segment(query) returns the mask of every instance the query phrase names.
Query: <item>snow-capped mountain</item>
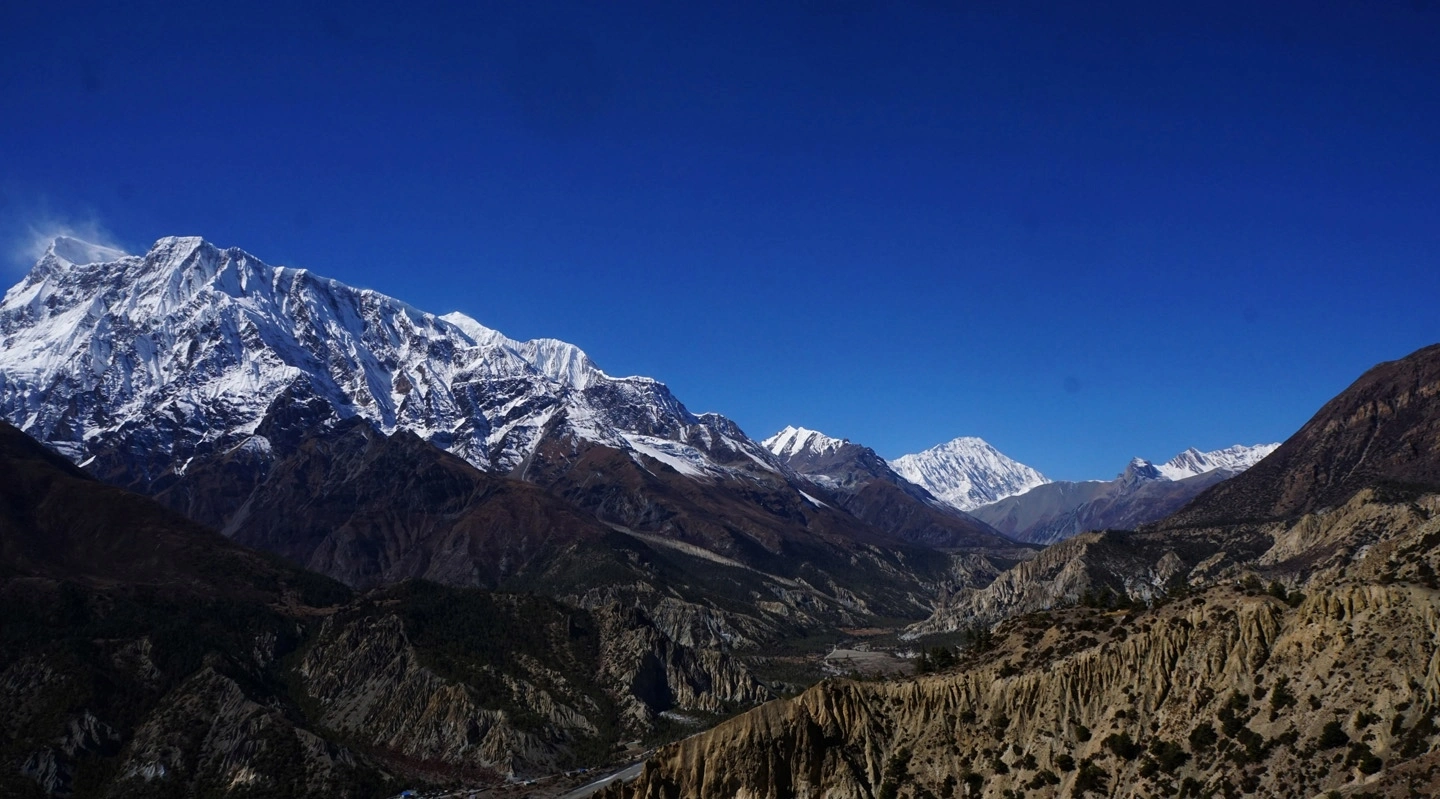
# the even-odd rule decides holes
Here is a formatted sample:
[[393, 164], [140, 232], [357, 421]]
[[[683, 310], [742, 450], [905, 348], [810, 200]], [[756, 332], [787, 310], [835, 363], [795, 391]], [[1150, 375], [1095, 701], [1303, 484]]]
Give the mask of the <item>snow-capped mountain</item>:
[[1039, 472], [1004, 455], [982, 439], [974, 437], [962, 437], [918, 453], [901, 456], [890, 462], [891, 467], [902, 476], [953, 506], [966, 511], [1024, 492], [1050, 481]]
[[1203, 452], [1191, 447], [1157, 468], [1167, 479], [1178, 480], [1220, 469], [1238, 472], [1246, 470], [1277, 449], [1280, 443], [1251, 445], [1236, 445], [1219, 450]]
[[1146, 482], [1171, 479], [1149, 460], [1135, 456], [1127, 465], [1126, 469], [1117, 476], [1116, 480], [1123, 488], [1132, 488]]
[[307, 270], [269, 266], [241, 249], [220, 249], [196, 237], [164, 237], [140, 257], [66, 238], [57, 239], [28, 275], [5, 295], [0, 310], [0, 415], [79, 462], [116, 448], [146, 453], [150, 463], [179, 472], [195, 453], [242, 445], [263, 448], [268, 442], [250, 439], [273, 402], [293, 389], [324, 399], [339, 418], [362, 416], [387, 434], [404, 428], [488, 471], [522, 474], [542, 437], [593, 442], [658, 461], [692, 477], [778, 469], [770, 454], [722, 416], [691, 414], [662, 384], [649, 378], [607, 376], [576, 346], [552, 339], [517, 342], [459, 313], [436, 316], [384, 295], [314, 275]]
[[847, 512], [902, 539], [945, 548], [1006, 548], [1014, 545], [984, 523], [932, 495], [929, 491], [900, 475], [871, 448], [800, 427], [788, 426], [762, 443], [779, 462], [819, 490], [813, 492]]
[[788, 426], [779, 432], [763, 441], [762, 445], [774, 455], [783, 459], [804, 454], [823, 455], [833, 454], [850, 442], [846, 440], [829, 437], [822, 433], [801, 427]]
[[1007, 535], [1032, 543], [1050, 544], [1088, 530], [1132, 527], [1160, 520], [1175, 511], [1209, 487], [1242, 472], [1277, 448], [1278, 444], [1249, 446], [1238, 445], [1213, 452], [1202, 452], [1191, 448], [1160, 466], [1145, 458], [1136, 457], [1111, 481], [1053, 482], [972, 510], [972, 514]]

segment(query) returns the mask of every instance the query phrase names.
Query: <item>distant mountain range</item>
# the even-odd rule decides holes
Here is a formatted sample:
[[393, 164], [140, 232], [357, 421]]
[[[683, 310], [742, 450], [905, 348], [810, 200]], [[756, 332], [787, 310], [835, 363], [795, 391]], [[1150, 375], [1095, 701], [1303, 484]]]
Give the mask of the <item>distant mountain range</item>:
[[1014, 545], [974, 517], [938, 499], [923, 488], [902, 477], [870, 448], [804, 428], [788, 427], [763, 442], [763, 446], [788, 468], [815, 485], [818, 491], [857, 517], [891, 530], [910, 540], [945, 548], [988, 548], [1001, 551]]
[[[417, 576], [455, 585], [544, 589], [586, 604], [621, 595], [652, 608], [665, 603], [667, 631], [681, 640], [713, 639], [746, 646], [817, 624], [851, 625], [872, 617], [922, 617], [939, 586], [954, 579], [945, 550], [1012, 563], [1017, 546], [985, 524], [935, 502], [915, 487], [881, 479], [869, 488], [816, 485], [719, 414], [693, 414], [662, 383], [647, 377], [610, 377], [573, 345], [549, 339], [517, 342], [460, 314], [437, 316], [395, 299], [188, 237], [169, 237], [135, 257], [61, 237], [0, 303], [0, 415], [105, 481], [150, 495], [238, 542], [275, 552], [360, 589]], [[730, 576], [714, 582], [718, 563]], [[971, 572], [983, 581], [994, 567]]]
[[1259, 462], [1279, 445], [1235, 446], [1207, 453], [1191, 448], [1159, 466], [1137, 457], [1112, 481], [1052, 482], [1033, 468], [1013, 460], [980, 438], [965, 437], [886, 463], [868, 448], [812, 430], [791, 426], [763, 442], [763, 446], [790, 468], [824, 488], [855, 493], [857, 486], [877, 480], [900, 489], [931, 508], [981, 521], [1019, 542], [1046, 545], [1088, 530], [1133, 527], [1165, 517], [1204, 489]]
[[1212, 452], [1201, 452], [1192, 448], [1158, 466], [1142, 458], [1135, 458], [1113, 481], [1050, 482], [970, 511], [973, 515], [1019, 541], [1047, 545], [1089, 530], [1128, 529], [1163, 518], [1209, 487], [1251, 467], [1277, 448], [1276, 444], [1249, 446], [1235, 446]]
[[[163, 238], [142, 257], [60, 238], [0, 304], [0, 436], [0, 717], [0, 794], [22, 796], [254, 795], [391, 796], [413, 782], [494, 786], [612, 760], [624, 740], [685, 738], [658, 753], [630, 786], [609, 785], [606, 799], [623, 796], [1116, 794], [1133, 795], [1314, 795], [1332, 789], [1434, 795], [1437, 581], [1440, 533], [1440, 345], [1370, 370], [1283, 444], [1185, 452], [1160, 465], [1137, 457], [1112, 481], [1054, 482], [971, 437], [888, 463], [867, 446], [794, 426], [758, 443], [720, 414], [693, 414], [657, 380], [606, 375], [572, 344], [512, 340], [459, 314], [433, 316], [397, 300], [188, 238]], [[824, 681], [790, 701], [766, 702], [812, 680], [819, 647], [875, 637], [890, 629], [904, 646], [969, 644], [946, 672], [914, 681]], [[765, 703], [699, 736], [692, 727]]]
[[[956, 631], [971, 631], [963, 650], [929, 662], [939, 673], [884, 681], [830, 680], [657, 751], [633, 783], [609, 787], [602, 799], [680, 796], [710, 799], [738, 796], [1431, 796], [1440, 795], [1436, 772], [1440, 582], [1440, 344], [1369, 370], [1274, 451], [1238, 475], [1211, 486], [1172, 516], [1137, 530], [1090, 532], [1069, 538], [1010, 568], [984, 588], [962, 590], [944, 600], [931, 619], [906, 631], [918, 648], [953, 641]], [[1250, 453], [1231, 460], [1188, 453], [1170, 465], [1190, 472], [1220, 460], [1224, 466], [1174, 481], [1153, 464], [1137, 460], [1115, 483], [1181, 485], [1245, 463]]]
[[1206, 453], [1191, 447], [1160, 466], [1137, 457], [1113, 481], [1051, 482], [1035, 469], [1011, 459], [980, 438], [962, 437], [918, 453], [902, 456], [889, 463], [895, 472], [953, 507], [987, 523], [1008, 536], [1027, 543], [1049, 544], [1083, 531], [1111, 527], [1130, 527], [1162, 518], [1207, 487], [1249, 467], [1277, 448], [1277, 444], [1250, 446], [1238, 445]]
[[[0, 414], [108, 482], [153, 495], [244, 543], [270, 549], [354, 585], [425, 575], [459, 584], [502, 585], [552, 569], [563, 551], [625, 531], [695, 547], [787, 580], [807, 570], [860, 565], [887, 586], [899, 568], [883, 540], [1014, 558], [1014, 541], [1048, 543], [1089, 528], [1152, 522], [1219, 478], [1252, 464], [1267, 449], [1188, 450], [1160, 467], [1135, 467], [1113, 484], [1056, 484], [977, 438], [961, 438], [888, 463], [863, 445], [792, 427], [759, 444], [720, 414], [693, 414], [658, 380], [607, 375], [575, 346], [551, 339], [517, 342], [457, 312], [439, 317], [392, 298], [294, 269], [269, 266], [242, 250], [218, 248], [199, 238], [170, 237], [139, 257], [61, 237], [0, 303]], [[873, 607], [918, 613], [930, 576]], [[305, 503], [309, 514], [280, 513], [318, 485], [326, 491]], [[411, 476], [402, 497], [380, 464]], [[361, 512], [367, 502], [385, 503], [389, 515]], [[443, 469], [430, 448], [459, 459]], [[436, 559], [437, 548], [466, 555]], [[440, 484], [415, 485], [423, 474]]]

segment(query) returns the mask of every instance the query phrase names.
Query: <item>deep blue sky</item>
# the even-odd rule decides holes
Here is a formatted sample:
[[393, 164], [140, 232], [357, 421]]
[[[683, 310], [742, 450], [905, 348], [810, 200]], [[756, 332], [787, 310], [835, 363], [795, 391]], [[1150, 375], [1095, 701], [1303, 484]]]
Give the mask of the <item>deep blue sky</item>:
[[349, 5], [122, 3], [7, 3], [0, 7], [0, 224], [16, 251], [30, 228], [99, 227], [133, 250], [167, 234], [191, 234], [398, 296], [436, 313], [458, 309], [516, 338], [552, 336], [580, 344], [609, 372], [662, 378], [693, 409], [726, 412], [757, 438], [791, 422], [860, 441], [891, 457], [961, 435], [977, 435], [1055, 478], [1111, 477], [1133, 454], [1162, 459], [1182, 449], [1283, 439], [1367, 367], [1440, 339], [1440, 3], [1351, 3], [975, 3], [812, 0], [792, 3], [483, 3], [464, 11], [422, 4]]

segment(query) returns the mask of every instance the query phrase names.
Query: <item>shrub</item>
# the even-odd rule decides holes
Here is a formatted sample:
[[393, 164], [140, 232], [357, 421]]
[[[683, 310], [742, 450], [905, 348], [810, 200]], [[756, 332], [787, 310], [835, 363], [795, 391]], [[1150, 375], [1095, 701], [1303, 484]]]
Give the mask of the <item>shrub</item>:
[[1373, 753], [1368, 744], [1363, 742], [1352, 743], [1346, 759], [1346, 765], [1356, 765], [1362, 773], [1368, 775], [1377, 773], [1383, 766], [1383, 761]]
[[1133, 741], [1127, 731], [1108, 735], [1102, 743], [1107, 748], [1120, 758], [1127, 761], [1135, 759], [1142, 751], [1142, 747]]
[[1193, 729], [1188, 737], [1192, 750], [1198, 752], [1209, 748], [1219, 741], [1219, 737], [1213, 725], [1209, 723], [1202, 722]]
[[1277, 718], [1279, 711], [1295, 705], [1297, 701], [1294, 695], [1288, 688], [1289, 678], [1282, 676], [1277, 681], [1271, 692], [1270, 701], [1269, 720], [1274, 722]]
[[1168, 772], [1172, 772], [1180, 768], [1189, 760], [1189, 756], [1179, 744], [1156, 738], [1150, 744], [1149, 751], [1158, 763], [1160, 767]]
[[1349, 737], [1343, 730], [1340, 722], [1333, 720], [1325, 725], [1317, 741], [1317, 748], [1322, 750], [1331, 749], [1343, 746], [1349, 742]]
[[1104, 795], [1108, 793], [1108, 787], [1109, 773], [1094, 763], [1092, 759], [1086, 758], [1080, 765], [1073, 787], [1072, 795], [1079, 796], [1091, 791]]

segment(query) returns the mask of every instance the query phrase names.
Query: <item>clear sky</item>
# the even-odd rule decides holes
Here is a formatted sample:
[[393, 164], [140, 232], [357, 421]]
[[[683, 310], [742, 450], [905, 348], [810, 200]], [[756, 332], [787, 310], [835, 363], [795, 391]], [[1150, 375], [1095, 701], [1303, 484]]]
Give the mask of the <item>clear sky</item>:
[[1054, 478], [1112, 477], [1134, 454], [1161, 460], [1184, 448], [1282, 440], [1367, 367], [1440, 340], [1440, 10], [1436, 2], [1076, 3], [802, 0], [752, 3], [428, 3], [0, 3], [0, 231], [10, 239], [12, 283], [31, 231], [95, 230], [134, 251], [163, 235], [192, 235], [398, 296], [429, 311], [461, 310], [515, 338], [550, 336], [580, 344], [606, 371], [664, 379], [693, 411], [723, 411], [759, 439], [790, 423], [857, 440], [890, 457], [974, 434]]

